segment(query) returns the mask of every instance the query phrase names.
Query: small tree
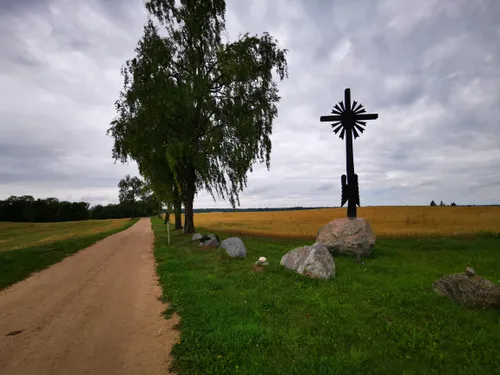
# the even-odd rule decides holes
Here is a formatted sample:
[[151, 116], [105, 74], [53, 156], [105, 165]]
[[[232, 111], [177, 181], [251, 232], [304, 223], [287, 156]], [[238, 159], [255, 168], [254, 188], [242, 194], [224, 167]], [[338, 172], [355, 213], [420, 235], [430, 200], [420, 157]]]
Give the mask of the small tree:
[[143, 182], [137, 177], [131, 177], [130, 175], [126, 175], [124, 179], [120, 180], [118, 184], [119, 190], [119, 199], [120, 203], [124, 203], [129, 205], [131, 213], [131, 218], [134, 218], [135, 205], [137, 198], [139, 198], [142, 192]]
[[451, 206], [456, 206], [455, 202], [453, 202], [452, 201]]
[[440, 203], [440, 206], [445, 206], [445, 204], [442, 200]]
[[432, 200], [430, 204], [430, 206], [436, 206], [436, 205], [435, 201]]
[[[157, 210], [157, 217], [161, 218], [161, 214], [163, 207], [161, 200], [152, 188], [150, 181], [146, 178], [143, 184], [141, 191], [141, 200], [148, 205], [148, 211], [150, 210], [152, 211]], [[152, 208], [155, 207], [155, 209]]]
[[179, 187], [164, 160], [163, 163], [161, 158], [153, 158], [156, 152], [151, 152], [147, 163], [140, 159], [138, 161], [140, 173], [146, 178], [150, 187], [159, 200], [167, 205], [167, 212], [169, 213], [173, 212], [175, 216], [175, 230], [182, 229], [181, 213], [182, 207], [182, 198]]

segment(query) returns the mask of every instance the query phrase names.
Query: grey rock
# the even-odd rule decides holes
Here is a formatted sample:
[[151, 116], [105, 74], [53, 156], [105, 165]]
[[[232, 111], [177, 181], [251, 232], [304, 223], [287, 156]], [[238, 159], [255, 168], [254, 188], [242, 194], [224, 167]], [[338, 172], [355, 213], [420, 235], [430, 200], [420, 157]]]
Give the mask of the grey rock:
[[199, 246], [202, 247], [212, 246], [213, 247], [217, 247], [219, 246], [219, 242], [218, 237], [214, 234], [210, 234], [206, 236], [203, 236], [201, 240]]
[[443, 277], [435, 282], [432, 286], [434, 291], [441, 296], [446, 297], [464, 306], [469, 307], [484, 308], [493, 307], [500, 308], [500, 288], [490, 281], [475, 274], [473, 275], [467, 272], [448, 275]]
[[193, 241], [197, 241], [201, 240], [203, 236], [201, 236], [203, 235], [199, 233], [195, 233], [194, 235], [193, 233], [192, 240]]
[[222, 241], [220, 247], [223, 248], [230, 257], [246, 257], [247, 255], [247, 251], [245, 246], [243, 242], [240, 238], [236, 237], [231, 237]]
[[282, 257], [280, 264], [286, 268], [294, 271], [300, 274], [313, 278], [329, 279], [335, 275], [335, 266], [333, 257], [328, 249], [324, 244], [317, 242], [311, 246], [300, 247], [290, 251]]
[[376, 237], [366, 219], [362, 218], [346, 218], [342, 219], [335, 219], [319, 229], [316, 237], [316, 241], [325, 244], [330, 251], [345, 254], [351, 254], [355, 255], [359, 263], [361, 256], [369, 256], [375, 244]]

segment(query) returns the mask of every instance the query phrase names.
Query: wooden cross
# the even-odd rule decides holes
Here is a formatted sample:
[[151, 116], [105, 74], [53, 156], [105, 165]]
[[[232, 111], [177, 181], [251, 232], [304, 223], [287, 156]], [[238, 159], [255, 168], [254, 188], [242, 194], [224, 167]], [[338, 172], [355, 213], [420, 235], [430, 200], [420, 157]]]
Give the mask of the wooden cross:
[[319, 117], [321, 122], [335, 122], [331, 125], [336, 135], [340, 131], [339, 137], [343, 140], [346, 135], [346, 167], [347, 175], [341, 175], [342, 190], [341, 207], [348, 201], [347, 214], [347, 218], [356, 218], [357, 214], [356, 205], [360, 206], [358, 177], [354, 171], [353, 144], [353, 134], [356, 139], [365, 130], [366, 120], [374, 120], [378, 118], [378, 114], [367, 114], [363, 106], [355, 101], [351, 104], [350, 88], [345, 88], [344, 102], [341, 101], [335, 105], [332, 111], [332, 115]]

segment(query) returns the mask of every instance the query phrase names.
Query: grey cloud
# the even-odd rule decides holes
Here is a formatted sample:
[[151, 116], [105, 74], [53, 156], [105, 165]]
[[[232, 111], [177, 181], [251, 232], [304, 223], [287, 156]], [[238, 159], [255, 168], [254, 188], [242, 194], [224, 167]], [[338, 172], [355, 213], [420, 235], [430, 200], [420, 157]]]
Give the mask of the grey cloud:
[[50, 4], [50, 0], [25, 0], [21, 1], [15, 0], [3, 0], [0, 4], [0, 15], [7, 17], [13, 15], [21, 15], [27, 12], [42, 12], [48, 9], [48, 5]]
[[335, 188], [333, 184], [334, 183], [321, 183], [314, 188], [314, 192], [322, 193], [326, 192], [330, 192], [334, 190]]
[[87, 32], [82, 33], [82, 29], [73, 24], [69, 24], [54, 24], [51, 34], [52, 37], [58, 40], [60, 48], [75, 51], [83, 52], [91, 50], [92, 45], [89, 41], [91, 35]]
[[[319, 122], [319, 117], [330, 112], [333, 105], [343, 98], [343, 88], [351, 87], [353, 99], [360, 101], [368, 111], [379, 113], [379, 119], [368, 124], [366, 132], [355, 142], [355, 166], [360, 177], [361, 205], [426, 204], [432, 200], [456, 201], [462, 203], [498, 203], [500, 199], [500, 140], [495, 119], [500, 116], [500, 48], [497, 43], [500, 33], [496, 20], [500, 18], [500, 3], [493, 0], [426, 0], [407, 2], [396, 1], [338, 0], [331, 2], [319, 0], [256, 0], [247, 2], [227, 2], [227, 26], [230, 39], [243, 32], [260, 33], [267, 30], [289, 51], [290, 79], [280, 83], [279, 116], [274, 125], [272, 140], [271, 171], [258, 164], [249, 175], [248, 186], [241, 196], [242, 207], [338, 205], [340, 200], [340, 175], [345, 173], [344, 142], [333, 134], [329, 124]], [[60, 1], [3, 1], [0, 5], [0, 87], [0, 198], [12, 194], [55, 195], [99, 203], [117, 202], [117, 181], [127, 173], [138, 174], [136, 165], [113, 164], [111, 157], [112, 139], [106, 136], [106, 130], [115, 114], [113, 105], [122, 86], [120, 67], [132, 56], [146, 18], [142, 1], [94, 0], [77, 4]], [[206, 192], [200, 192], [195, 201], [195, 207], [228, 207], [228, 202], [213, 199]]]

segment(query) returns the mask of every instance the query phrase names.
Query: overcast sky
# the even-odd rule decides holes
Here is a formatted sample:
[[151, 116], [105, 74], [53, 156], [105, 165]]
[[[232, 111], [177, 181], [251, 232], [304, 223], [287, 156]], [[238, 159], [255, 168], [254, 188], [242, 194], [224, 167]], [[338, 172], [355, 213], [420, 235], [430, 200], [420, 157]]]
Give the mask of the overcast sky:
[[[500, 204], [500, 1], [496, 0], [272, 0], [228, 0], [227, 5], [227, 33], [231, 41], [243, 32], [260, 33], [267, 31], [278, 39], [280, 47], [288, 49], [289, 79], [280, 83], [279, 115], [274, 124], [270, 172], [262, 165], [257, 165], [241, 198], [241, 207], [336, 206], [340, 204], [340, 177], [345, 171], [345, 145], [319, 117], [329, 114], [334, 104], [343, 99], [344, 88], [350, 87], [353, 99], [361, 102], [369, 112], [379, 113], [379, 120], [369, 122], [363, 135], [354, 142], [356, 172], [359, 176], [361, 205], [428, 205], [431, 200], [469, 204]], [[54, 196], [60, 199], [89, 201], [93, 204], [117, 202], [117, 183], [126, 174], [138, 174], [136, 165], [114, 164], [111, 155], [113, 139], [105, 134], [115, 114], [114, 103], [122, 86], [121, 66], [132, 57], [147, 17], [142, 0], [0, 0], [0, 200], [12, 195]], [[228, 202], [215, 201], [205, 192], [199, 192], [194, 207], [229, 207]]]

